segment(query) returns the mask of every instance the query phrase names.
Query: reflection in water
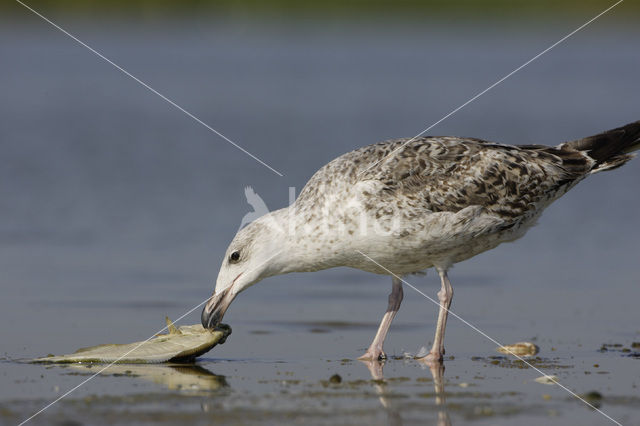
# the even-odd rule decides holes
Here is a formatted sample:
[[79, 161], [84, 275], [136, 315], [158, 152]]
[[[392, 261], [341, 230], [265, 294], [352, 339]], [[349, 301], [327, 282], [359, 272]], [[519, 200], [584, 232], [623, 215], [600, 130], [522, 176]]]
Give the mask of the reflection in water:
[[[367, 366], [374, 382], [374, 387], [379, 397], [380, 402], [388, 414], [388, 424], [393, 425], [402, 425], [403, 421], [400, 410], [393, 406], [390, 393], [384, 381], [383, 371], [384, 361], [369, 361], [363, 360], [362, 362]], [[436, 363], [418, 360], [418, 361], [429, 367], [434, 382], [435, 400], [438, 410], [437, 426], [451, 426], [450, 418], [446, 406], [446, 402], [444, 386], [444, 365], [441, 363]]]
[[[206, 369], [200, 366], [191, 364], [114, 364], [100, 374], [107, 376], [121, 376], [132, 377], [152, 382], [163, 386], [170, 390], [177, 391], [186, 395], [201, 396], [228, 386], [224, 376], [217, 375]], [[76, 370], [81, 370], [89, 374], [94, 374], [89, 365], [77, 364], [72, 364], [69, 366]], [[94, 366], [92, 368], [99, 368], [100, 366]]]
[[403, 421], [399, 410], [393, 406], [389, 397], [390, 395], [384, 381], [383, 372], [384, 361], [370, 360], [361, 360], [368, 368], [374, 382], [374, 387], [379, 397], [381, 404], [386, 410], [388, 417], [388, 424], [394, 426], [402, 426]]
[[441, 362], [431, 362], [418, 360], [418, 362], [422, 362], [429, 367], [434, 381], [434, 388], [436, 396], [435, 401], [438, 408], [438, 420], [437, 422], [438, 426], [450, 426], [451, 424], [450, 418], [447, 410], [444, 386], [444, 364]]

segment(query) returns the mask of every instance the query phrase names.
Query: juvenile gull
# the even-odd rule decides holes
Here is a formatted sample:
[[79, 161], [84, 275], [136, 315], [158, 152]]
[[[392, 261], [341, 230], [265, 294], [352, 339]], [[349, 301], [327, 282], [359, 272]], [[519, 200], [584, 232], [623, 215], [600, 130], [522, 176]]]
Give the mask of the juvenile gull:
[[384, 359], [383, 342], [403, 297], [402, 283], [397, 277], [435, 267], [441, 279], [440, 306], [433, 345], [425, 361], [441, 362], [444, 352], [444, 333], [453, 291], [447, 272], [451, 265], [520, 237], [534, 224], [545, 208], [590, 174], [621, 167], [635, 155], [630, 152], [640, 149], [640, 120], [628, 125], [593, 136], [552, 147], [540, 145], [505, 145], [472, 138], [440, 137], [392, 140], [364, 147], [345, 154], [327, 164], [314, 174], [291, 206], [266, 214], [239, 231], [229, 246], [219, 272], [214, 293], [202, 312], [202, 324], [210, 329], [219, 324], [230, 303], [240, 292], [264, 278], [285, 273], [314, 271], [341, 266], [351, 267], [379, 274], [394, 275], [388, 307], [373, 341], [361, 359]]

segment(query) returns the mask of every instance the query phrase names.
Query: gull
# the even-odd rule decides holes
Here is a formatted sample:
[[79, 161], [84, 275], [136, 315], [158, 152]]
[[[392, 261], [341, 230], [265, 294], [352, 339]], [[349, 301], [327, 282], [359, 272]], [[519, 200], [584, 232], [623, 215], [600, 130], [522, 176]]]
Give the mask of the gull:
[[447, 137], [427, 137], [391, 140], [364, 147], [345, 154], [326, 164], [313, 175], [292, 204], [288, 207], [265, 214], [237, 232], [226, 252], [217, 279], [214, 293], [204, 307], [201, 318], [204, 328], [216, 328], [230, 304], [239, 293], [267, 277], [294, 272], [309, 272], [344, 266], [393, 277], [387, 308], [373, 341], [361, 359], [380, 360], [385, 358], [383, 344], [391, 323], [403, 299], [402, 276], [434, 268], [440, 276], [441, 288], [437, 295], [440, 303], [433, 346], [422, 360], [441, 364], [444, 353], [444, 333], [454, 290], [446, 272], [454, 264], [521, 237], [533, 226], [545, 208], [591, 174], [620, 167], [636, 155], [631, 152], [640, 149], [640, 120], [625, 126], [555, 146], [535, 145], [506, 145], [473, 138]]

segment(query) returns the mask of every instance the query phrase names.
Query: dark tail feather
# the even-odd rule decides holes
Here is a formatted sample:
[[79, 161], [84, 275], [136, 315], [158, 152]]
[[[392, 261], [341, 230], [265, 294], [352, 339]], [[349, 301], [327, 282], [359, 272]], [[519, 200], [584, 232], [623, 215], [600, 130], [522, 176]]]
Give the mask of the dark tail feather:
[[595, 135], [574, 141], [563, 143], [561, 147], [585, 152], [591, 158], [596, 161], [591, 173], [614, 169], [621, 166], [631, 159], [636, 155], [631, 153], [640, 149], [640, 120], [627, 125]]

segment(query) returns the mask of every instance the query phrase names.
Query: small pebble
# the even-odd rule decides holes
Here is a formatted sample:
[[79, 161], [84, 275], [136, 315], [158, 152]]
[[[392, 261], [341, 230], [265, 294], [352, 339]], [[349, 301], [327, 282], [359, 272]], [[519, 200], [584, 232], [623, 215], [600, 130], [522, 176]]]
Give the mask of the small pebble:
[[592, 391], [582, 396], [586, 399], [592, 400], [593, 399], [602, 399], [602, 394], [596, 391]]
[[580, 396], [587, 402], [597, 408], [601, 406], [603, 396], [602, 395], [602, 394], [596, 391], [592, 391], [582, 395]]
[[340, 375], [336, 374], [335, 374], [330, 377], [329, 382], [334, 384], [338, 384], [342, 382], [342, 379]]
[[539, 348], [534, 344], [530, 342], [519, 342], [514, 344], [501, 346], [497, 348], [497, 351], [503, 353], [512, 355], [525, 356], [531, 356], [535, 355], [539, 352]]
[[557, 381], [557, 377], [552, 375], [546, 375], [533, 379], [538, 383], [551, 385], [555, 384], [555, 381]]

